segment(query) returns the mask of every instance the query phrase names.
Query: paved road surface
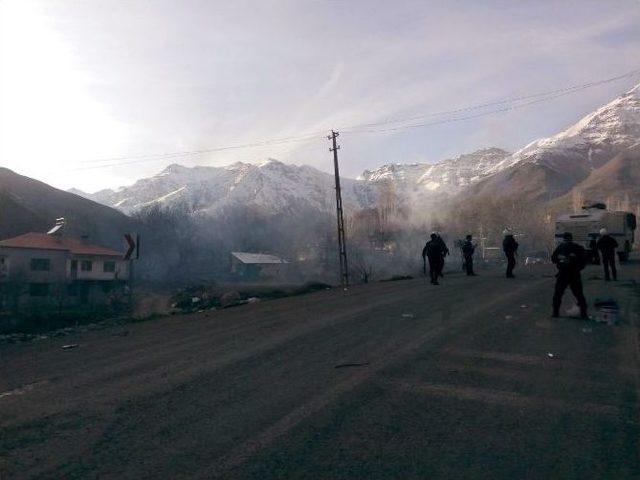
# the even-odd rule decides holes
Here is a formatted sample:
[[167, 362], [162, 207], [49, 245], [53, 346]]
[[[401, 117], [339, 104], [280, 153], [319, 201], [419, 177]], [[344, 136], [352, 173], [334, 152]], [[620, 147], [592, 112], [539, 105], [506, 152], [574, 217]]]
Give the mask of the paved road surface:
[[[620, 300], [627, 323], [614, 327], [565, 318], [553, 322], [548, 316], [553, 279], [542, 270], [510, 281], [491, 271], [476, 279], [450, 274], [438, 288], [417, 280], [373, 284], [351, 288], [346, 295], [336, 290], [207, 313], [175, 317], [26, 344], [0, 346], [0, 473], [0, 478], [154, 478], [313, 479], [514, 478], [632, 478], [640, 472], [638, 316], [640, 297], [634, 279], [640, 280], [638, 266], [625, 268], [620, 282], [586, 281], [587, 295], [610, 293]], [[61, 345], [78, 342], [79, 348], [62, 350]]]

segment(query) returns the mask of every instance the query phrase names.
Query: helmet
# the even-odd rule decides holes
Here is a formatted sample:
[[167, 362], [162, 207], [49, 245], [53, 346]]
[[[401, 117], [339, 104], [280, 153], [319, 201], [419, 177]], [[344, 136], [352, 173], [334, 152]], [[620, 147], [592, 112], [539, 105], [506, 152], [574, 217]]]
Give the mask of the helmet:
[[606, 229], [607, 228], [601, 228], [599, 232], [601, 236], [602, 235], [606, 235], [608, 233]]
[[511, 229], [505, 228], [502, 233], [504, 234], [502, 235], [508, 236], [506, 235], [510, 235], [513, 233], [509, 230]]

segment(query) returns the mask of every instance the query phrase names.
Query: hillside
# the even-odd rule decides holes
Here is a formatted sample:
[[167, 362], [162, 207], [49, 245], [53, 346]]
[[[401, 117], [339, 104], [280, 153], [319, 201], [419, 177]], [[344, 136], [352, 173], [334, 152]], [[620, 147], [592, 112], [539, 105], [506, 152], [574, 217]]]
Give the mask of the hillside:
[[93, 240], [118, 248], [122, 248], [122, 234], [133, 229], [133, 221], [121, 212], [73, 194], [56, 189], [42, 182], [18, 174], [6, 168], [0, 168], [0, 238], [5, 238], [30, 231], [45, 231], [52, 226], [58, 217], [65, 217], [67, 224], [66, 229], [73, 235], [88, 234]]
[[[623, 175], [615, 175], [618, 169], [615, 162], [606, 168], [611, 161], [619, 156], [625, 157], [640, 144], [640, 84], [634, 88], [583, 118], [573, 125], [556, 135], [534, 141], [496, 165], [485, 178], [470, 189], [469, 195], [498, 195], [502, 196], [519, 195], [532, 202], [549, 201], [567, 194], [584, 181], [584, 186], [594, 192], [599, 188], [606, 189], [596, 195], [602, 196], [621, 191], [627, 191], [638, 198], [638, 193], [629, 185]], [[633, 162], [629, 157], [627, 166], [632, 168]]]
[[631, 208], [640, 202], [640, 147], [619, 154], [599, 168], [593, 170], [587, 178], [573, 187], [568, 193], [555, 200], [554, 205], [561, 206], [571, 205], [574, 198], [579, 198], [591, 203], [598, 202], [611, 203], [610, 208], [622, 207]]

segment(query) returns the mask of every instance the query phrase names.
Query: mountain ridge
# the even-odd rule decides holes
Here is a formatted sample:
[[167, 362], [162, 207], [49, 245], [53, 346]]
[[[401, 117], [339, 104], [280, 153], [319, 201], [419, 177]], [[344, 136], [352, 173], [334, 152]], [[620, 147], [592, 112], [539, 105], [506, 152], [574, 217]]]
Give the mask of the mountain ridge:
[[[375, 207], [381, 190], [391, 191], [398, 201], [409, 207], [423, 208], [463, 194], [469, 197], [488, 195], [522, 195], [534, 202], [549, 201], [565, 194], [615, 157], [640, 145], [640, 84], [585, 116], [557, 134], [536, 140], [513, 153], [492, 146], [433, 163], [389, 163], [372, 170], [366, 170], [355, 179], [342, 176], [342, 194], [346, 211]], [[212, 214], [235, 205], [251, 206], [278, 213], [294, 212], [298, 207], [330, 212], [335, 206], [333, 176], [307, 165], [285, 164], [273, 158], [256, 165], [238, 162], [224, 167], [170, 165], [154, 176], [140, 179], [130, 186], [88, 194], [74, 188], [75, 193], [130, 214], [152, 205], [167, 206], [182, 204], [193, 213]]]

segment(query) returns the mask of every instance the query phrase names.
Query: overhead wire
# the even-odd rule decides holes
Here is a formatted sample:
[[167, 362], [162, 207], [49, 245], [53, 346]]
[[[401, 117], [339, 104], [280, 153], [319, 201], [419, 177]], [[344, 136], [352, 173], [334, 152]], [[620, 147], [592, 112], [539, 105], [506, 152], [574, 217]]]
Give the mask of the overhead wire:
[[[388, 133], [467, 120], [523, 108], [531, 105], [548, 101], [601, 85], [617, 81], [640, 74], [640, 69], [635, 69], [619, 75], [605, 79], [543, 92], [447, 110], [406, 117], [348, 126], [337, 128], [340, 132], [352, 134], [369, 133]], [[95, 159], [83, 161], [83, 164], [101, 164], [77, 167], [71, 170], [84, 170], [105, 168], [185, 157], [238, 149], [254, 148], [286, 144], [307, 142], [324, 138], [328, 130], [321, 130], [314, 132], [286, 137], [277, 138], [247, 143], [200, 149], [141, 155], [118, 156]], [[448, 117], [439, 119], [429, 122], [423, 122], [415, 124], [404, 124], [408, 122], [435, 117]], [[505, 107], [483, 111], [479, 113], [470, 115], [457, 115], [466, 112], [471, 112], [501, 105]], [[383, 126], [399, 124], [388, 128]]]

